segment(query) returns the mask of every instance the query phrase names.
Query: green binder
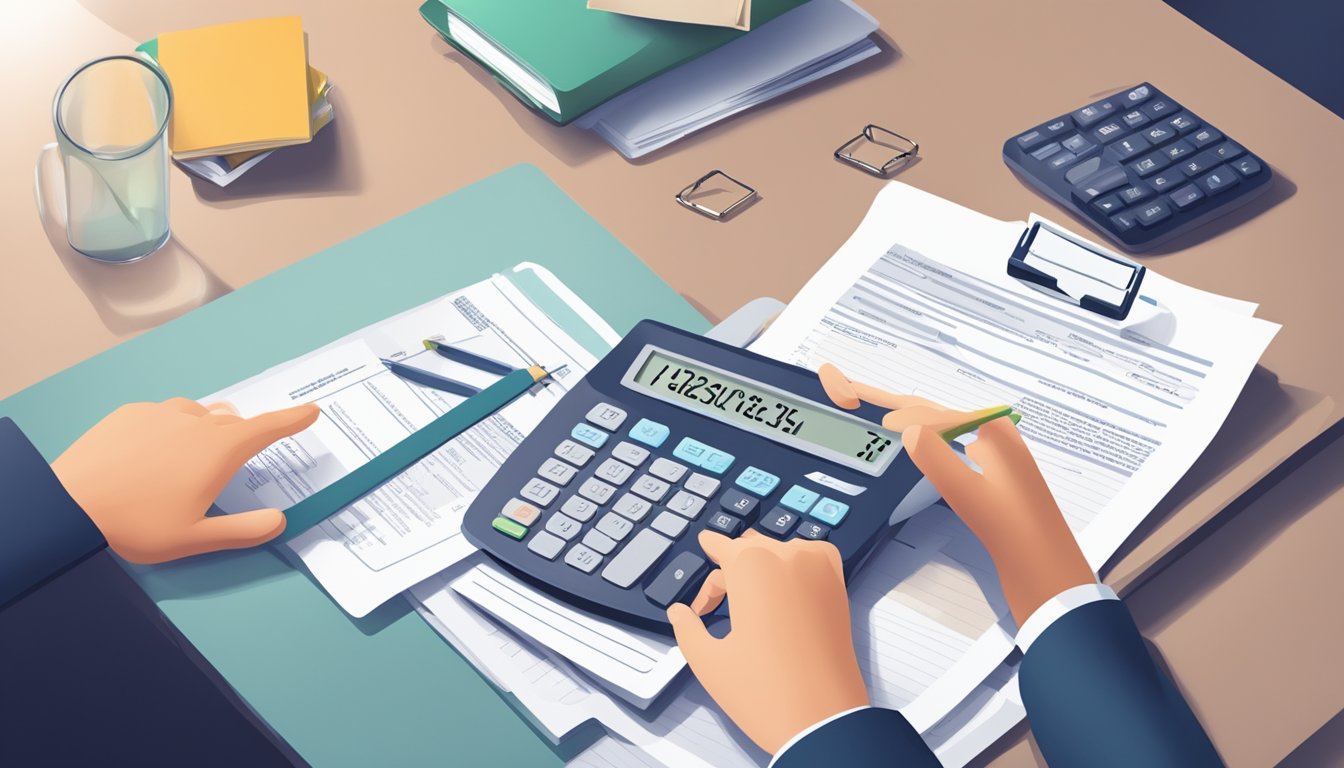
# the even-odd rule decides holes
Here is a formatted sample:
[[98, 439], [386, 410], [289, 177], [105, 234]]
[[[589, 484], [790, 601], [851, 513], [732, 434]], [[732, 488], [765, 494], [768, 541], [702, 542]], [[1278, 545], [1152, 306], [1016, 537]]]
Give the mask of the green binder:
[[[698, 332], [709, 328], [704, 318], [536, 169], [526, 164], [496, 174], [268, 276], [0, 401], [0, 415], [12, 417], [50, 460], [97, 420], [124, 402], [174, 396], [201, 397], [389, 316], [499, 272], [505, 273], [553, 319], [591, 349], [602, 341], [532, 273], [511, 271], [519, 262], [532, 261], [549, 269], [621, 333], [648, 316]], [[253, 709], [306, 760], [315, 766], [438, 765], [559, 766], [563, 759], [459, 656], [399, 598], [357, 621], [346, 616], [311, 579], [269, 548], [199, 557], [155, 567], [125, 566], [150, 597]], [[529, 227], [514, 226], [520, 211], [526, 211]]]
[[[748, 33], [726, 28], [653, 20], [585, 8], [585, 0], [427, 0], [420, 8], [421, 15], [452, 45], [487, 69], [519, 99], [556, 122], [565, 124], [635, 85], [697, 57]], [[754, 28], [799, 5], [806, 0], [752, 0], [752, 23]], [[499, 52], [502, 59], [489, 62], [480, 54], [483, 44]]]

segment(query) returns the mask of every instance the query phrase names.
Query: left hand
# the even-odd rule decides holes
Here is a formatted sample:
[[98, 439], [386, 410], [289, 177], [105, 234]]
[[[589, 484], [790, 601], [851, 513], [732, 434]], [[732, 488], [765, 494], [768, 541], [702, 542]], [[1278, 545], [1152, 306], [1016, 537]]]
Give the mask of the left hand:
[[243, 419], [227, 405], [204, 406], [182, 397], [161, 402], [124, 405], [95, 425], [54, 462], [51, 467], [67, 491], [99, 529], [113, 552], [135, 563], [156, 563], [211, 551], [259, 545], [279, 535], [285, 528], [285, 517], [278, 509], [263, 509], [222, 516], [205, 516], [214, 500], [244, 463], [272, 443], [309, 427], [321, 413], [316, 405], [303, 405]]

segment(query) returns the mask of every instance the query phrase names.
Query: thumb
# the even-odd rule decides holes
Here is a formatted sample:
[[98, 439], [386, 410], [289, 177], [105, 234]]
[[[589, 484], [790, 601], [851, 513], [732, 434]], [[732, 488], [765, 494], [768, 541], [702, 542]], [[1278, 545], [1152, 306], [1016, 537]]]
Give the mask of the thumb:
[[306, 429], [314, 423], [321, 414], [320, 408], [314, 404], [306, 404], [265, 413], [228, 425], [228, 428], [241, 437], [241, 446], [249, 456], [253, 456], [279, 439], [290, 436]]
[[257, 546], [273, 539], [285, 530], [286, 518], [280, 510], [272, 508], [232, 514], [204, 517], [191, 527], [193, 550], [198, 553], [227, 549], [236, 549]]
[[947, 442], [932, 428], [917, 424], [902, 433], [902, 443], [912, 461], [955, 509], [961, 501], [967, 498], [977, 483], [982, 481], [980, 475], [966, 465]]
[[718, 641], [708, 631], [701, 618], [687, 604], [675, 603], [668, 608], [667, 614], [677, 643], [692, 670], [699, 676], [703, 666], [709, 662], [713, 655], [713, 645]]

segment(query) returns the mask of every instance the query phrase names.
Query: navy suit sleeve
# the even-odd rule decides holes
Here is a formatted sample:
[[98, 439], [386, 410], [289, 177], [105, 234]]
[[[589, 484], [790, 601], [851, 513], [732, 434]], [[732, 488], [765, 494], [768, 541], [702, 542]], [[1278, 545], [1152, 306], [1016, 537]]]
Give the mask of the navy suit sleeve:
[[1223, 765], [1207, 735], [1179, 691], [1153, 661], [1128, 610], [1121, 601], [1107, 600], [1082, 605], [1059, 618], [1031, 645], [1020, 667], [1020, 689], [1035, 738], [1044, 758], [1052, 768], [1123, 766], [1198, 768]]
[[105, 541], [99, 531], [65, 490], [44, 459], [10, 418], [0, 418], [0, 607], [39, 583], [105, 546]]
[[845, 766], [849, 768], [866, 768], [870, 766], [886, 768], [940, 768], [940, 763], [915, 730], [898, 711], [869, 707], [846, 715], [819, 728], [792, 745], [778, 757], [773, 768], [815, 768], [821, 766]]

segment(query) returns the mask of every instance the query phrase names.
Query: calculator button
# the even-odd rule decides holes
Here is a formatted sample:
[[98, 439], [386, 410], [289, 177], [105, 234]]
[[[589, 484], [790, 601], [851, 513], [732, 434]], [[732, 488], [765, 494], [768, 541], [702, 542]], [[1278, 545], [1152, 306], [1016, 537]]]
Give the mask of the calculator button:
[[1077, 155], [1071, 152], [1063, 151], [1051, 157], [1046, 163], [1048, 168], [1052, 170], [1058, 170], [1063, 168], [1078, 159]]
[[1211, 195], [1217, 195], [1240, 183], [1240, 177], [1229, 167], [1225, 165], [1219, 167], [1199, 181], [1201, 185]]
[[540, 510], [531, 504], [515, 498], [506, 503], [501, 512], [501, 516], [525, 526], [532, 526], [540, 518]]
[[673, 456], [695, 466], [698, 466], [703, 456], [707, 454], [710, 450], [709, 446], [688, 437], [681, 440], [673, 452]]
[[621, 588], [628, 588], [642, 577], [667, 551], [672, 545], [672, 541], [649, 529], [643, 529], [619, 552], [615, 555], [602, 573], [602, 578]]
[[564, 562], [569, 565], [585, 573], [592, 573], [603, 560], [601, 555], [580, 543], [573, 546], [565, 556]]
[[1118, 121], [1114, 121], [1105, 124], [1093, 131], [1093, 135], [1098, 142], [1105, 143], [1112, 141], [1120, 137], [1125, 131], [1124, 127]]
[[1053, 142], [1042, 146], [1030, 153], [1032, 157], [1038, 160], [1044, 160], [1061, 150], [1061, 145], [1057, 142]]
[[1149, 118], [1138, 110], [1134, 110], [1124, 115], [1122, 119], [1126, 126], [1132, 129], [1137, 128], [1149, 122]]
[[612, 510], [632, 521], [638, 522], [646, 516], [653, 506], [649, 502], [639, 498], [630, 493], [626, 493], [612, 506]]
[[1199, 127], [1199, 122], [1190, 113], [1184, 113], [1174, 117], [1167, 121], [1168, 125], [1177, 130], [1179, 134], [1184, 135], [1194, 130]]
[[779, 503], [783, 506], [800, 513], [806, 513], [811, 506], [818, 500], [821, 494], [798, 485], [793, 485], [784, 495]]
[[1093, 202], [1093, 206], [1103, 214], [1109, 215], [1121, 210], [1124, 206], [1116, 195], [1109, 195]]
[[558, 512], [551, 515], [546, 524], [545, 529], [548, 532], [563, 539], [568, 540], [575, 538], [583, 527], [581, 523], [561, 513]]
[[595, 526], [595, 530], [616, 541], [621, 541], [633, 530], [634, 524], [629, 520], [614, 513], [609, 512], [602, 517]]
[[711, 448], [709, 452], [700, 463], [700, 468], [705, 470], [714, 474], [722, 474], [730, 468], [735, 460], [735, 456], [719, 450]]
[[1017, 142], [1020, 148], [1024, 151], [1029, 151], [1043, 143], [1048, 138], [1046, 134], [1040, 130], [1035, 129], [1023, 134], [1017, 138]]
[[1195, 148], [1189, 141], [1182, 139], [1164, 148], [1163, 152], [1169, 160], [1174, 161], [1194, 152]]
[[1069, 127], [1068, 121], [1064, 119], [1060, 119], [1044, 126], [1041, 130], [1047, 138], [1056, 136]]
[[1086, 203], [1127, 183], [1128, 179], [1123, 167], [1113, 164], [1108, 164], [1105, 168], [1075, 184], [1073, 191], [1074, 196]]
[[640, 476], [633, 484], [632, 489], [634, 493], [656, 503], [660, 501], [666, 494], [670, 487], [667, 483], [646, 474]]
[[1196, 148], [1202, 148], [1220, 140], [1224, 137], [1218, 130], [1207, 126], [1190, 135], [1189, 140], [1193, 143]]
[[796, 533], [797, 537], [813, 540], [827, 540], [830, 531], [830, 527], [811, 521], [804, 521], [799, 527]]
[[1156, 192], [1163, 192], [1186, 181], [1186, 177], [1177, 170], [1170, 170], [1152, 177], [1148, 182]]
[[616, 487], [595, 478], [589, 478], [579, 487], [579, 494], [599, 505], [605, 504], [612, 496], [616, 491]]
[[1137, 223], [1136, 218], [1131, 212], [1122, 212], [1111, 217], [1110, 221], [1113, 227], [1119, 232], [1124, 232], [1134, 227]]
[[756, 467], [749, 466], [738, 475], [735, 483], [739, 486], [756, 495], [763, 497], [769, 495], [779, 484], [779, 477]]
[[843, 521], [849, 510], [849, 505], [830, 498], [822, 498], [810, 512], [810, 516], [832, 527], [837, 526]]
[[587, 421], [608, 431], [616, 431], [627, 418], [626, 411], [618, 407], [605, 403], [599, 403], [592, 408], [585, 417]]
[[1113, 113], [1116, 105], [1108, 99], [1082, 108], [1072, 113], [1072, 117], [1079, 126], [1085, 128], [1099, 121]]
[[1213, 150], [1206, 150], [1183, 162], [1179, 166], [1180, 170], [1187, 176], [1195, 176], [1204, 172], [1212, 168], [1221, 162]]
[[492, 522], [492, 527], [500, 532], [517, 540], [523, 539], [529, 531], [528, 527], [503, 517], [496, 517]]
[[1076, 134], [1060, 143], [1063, 148], [1076, 154], [1082, 154], [1092, 147], [1081, 135]]
[[1097, 173], [1101, 170], [1103, 160], [1099, 157], [1095, 157], [1086, 160], [1070, 169], [1065, 174], [1065, 179], [1071, 184], [1076, 184]]
[[625, 441], [621, 441], [612, 450], [611, 456], [623, 462], [635, 467], [639, 466], [647, 459], [650, 454], [648, 450]]
[[573, 478], [577, 471], [575, 468], [557, 459], [548, 458], [538, 470], [537, 474], [543, 478], [562, 487], [567, 485]]
[[670, 483], [675, 483], [680, 480], [687, 470], [686, 466], [665, 458], [660, 457], [653, 462], [649, 469], [651, 474]]
[[1180, 109], [1179, 105], [1172, 101], [1164, 98], [1153, 101], [1141, 108], [1144, 114], [1150, 118], [1155, 120], [1166, 115], [1176, 112]]
[[720, 499], [720, 506], [725, 511], [738, 516], [746, 517], [752, 514], [758, 503], [757, 499], [733, 488], [730, 488], [724, 492]]
[[561, 511], [570, 517], [580, 522], [586, 522], [592, 518], [599, 506], [593, 502], [578, 496], [572, 496], [561, 506]]
[[1221, 143], [1212, 151], [1218, 158], [1224, 161], [1233, 159], [1245, 153], [1244, 148], [1232, 141]]
[[680, 597], [689, 585], [693, 584], [706, 569], [708, 564], [704, 557], [690, 551], [683, 551], [674, 557], [659, 573], [644, 591], [645, 596], [653, 603], [665, 608]]
[[548, 560], [554, 560], [566, 544], [564, 539], [543, 531], [532, 537], [528, 544], [528, 549], [534, 553]]
[[1152, 126], [1139, 134], [1155, 146], [1160, 145], [1177, 137], [1177, 133], [1176, 129], [1165, 124], [1161, 124]]
[[1150, 227], [1166, 219], [1172, 214], [1169, 206], [1160, 200], [1158, 200], [1135, 209], [1134, 210], [1138, 223], [1145, 227]]
[[1150, 142], [1140, 134], [1135, 134], [1117, 141], [1108, 148], [1117, 160], [1124, 161], [1136, 154], [1145, 151], [1151, 147]]
[[593, 448], [600, 448], [604, 445], [608, 438], [608, 433], [590, 425], [586, 424], [578, 424], [571, 430], [571, 437], [580, 442]]
[[1170, 162], [1163, 153], [1158, 152], [1148, 154], [1128, 166], [1141, 177], [1146, 177], [1166, 167]]
[[792, 512], [777, 506], [761, 518], [760, 525], [763, 529], [780, 537], [785, 537], [791, 532], [800, 517], [796, 512]]
[[617, 542], [607, 535], [596, 530], [590, 530], [584, 534], [582, 541], [584, 545], [603, 555], [609, 554], [617, 547]]
[[592, 450], [577, 443], [571, 440], [565, 440], [555, 449], [555, 455], [575, 466], [580, 467], [584, 466], [593, 458], [594, 454]]
[[719, 532], [730, 537], [736, 537], [741, 531], [744, 524], [742, 520], [729, 514], [722, 512], [717, 512], [711, 515], [706, 525], [707, 529]]
[[1122, 202], [1127, 206], [1137, 203], [1151, 196], [1152, 192], [1148, 188], [1136, 185], [1125, 188], [1119, 191], [1117, 195]]
[[1204, 193], [1194, 184], [1189, 184], [1174, 191], [1170, 194], [1170, 198], [1177, 209], [1184, 210], [1205, 197]]
[[1231, 164], [1238, 172], [1247, 177], [1254, 175], [1262, 170], [1260, 163], [1252, 157], [1245, 157], [1235, 161]]
[[594, 477], [618, 486], [624, 483], [633, 474], [634, 470], [631, 466], [617, 460], [608, 458], [600, 465], [594, 473]]
[[689, 519], [696, 519], [706, 504], [705, 499], [693, 495], [683, 490], [678, 490], [666, 504], [667, 508]]
[[559, 494], [559, 488], [545, 481], [538, 479], [531, 479], [519, 494], [524, 498], [536, 503], [539, 507], [544, 508]]
[[668, 511], [663, 511], [655, 518], [651, 524], [651, 528], [665, 535], [675, 539], [681, 535], [689, 524], [687, 519]]
[[662, 424], [646, 419], [641, 419], [629, 432], [630, 437], [653, 448], [660, 447], [669, 435], [669, 428]]
[[1123, 108], [1136, 106], [1145, 101], [1152, 95], [1152, 89], [1146, 85], [1142, 85], [1133, 89], [1120, 97], [1121, 107]]
[[698, 473], [693, 473], [686, 481], [684, 485], [685, 489], [700, 496], [708, 498], [714, 494], [718, 489], [720, 485], [720, 480]]

